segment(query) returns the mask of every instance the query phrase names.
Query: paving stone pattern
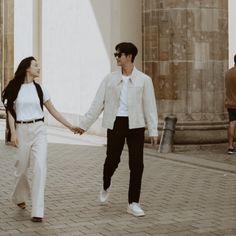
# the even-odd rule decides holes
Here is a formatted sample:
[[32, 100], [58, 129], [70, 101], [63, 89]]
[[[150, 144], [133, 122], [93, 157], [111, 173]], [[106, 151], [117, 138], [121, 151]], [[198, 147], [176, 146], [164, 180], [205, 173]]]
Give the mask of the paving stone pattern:
[[[180, 163], [146, 154], [142, 191], [140, 202], [146, 213], [146, 217], [138, 218], [126, 213], [127, 203], [127, 194], [129, 174], [127, 152], [123, 152], [121, 162], [112, 180], [113, 184], [109, 203], [101, 206], [98, 201], [98, 193], [101, 187], [102, 171], [105, 154], [105, 147], [86, 146], [62, 144], [49, 144], [47, 186], [45, 196], [46, 209], [43, 223], [34, 223], [30, 221], [31, 201], [27, 202], [27, 210], [20, 210], [9, 200], [13, 185], [13, 161], [12, 156], [14, 149], [0, 142], [0, 235], [24, 236], [45, 235], [51, 236], [56, 235], [123, 236], [147, 236], [151, 235], [158, 236], [231, 236], [236, 235], [236, 174], [184, 163]], [[28, 177], [32, 178], [32, 162]]]

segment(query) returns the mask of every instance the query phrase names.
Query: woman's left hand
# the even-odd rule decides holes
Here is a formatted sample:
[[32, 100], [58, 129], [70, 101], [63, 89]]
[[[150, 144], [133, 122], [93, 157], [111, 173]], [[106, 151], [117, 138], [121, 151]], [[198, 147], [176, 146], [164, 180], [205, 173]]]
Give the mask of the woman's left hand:
[[11, 136], [10, 145], [14, 147], [18, 147], [18, 143], [19, 145], [18, 140], [18, 139], [16, 135], [17, 134], [11, 134]]

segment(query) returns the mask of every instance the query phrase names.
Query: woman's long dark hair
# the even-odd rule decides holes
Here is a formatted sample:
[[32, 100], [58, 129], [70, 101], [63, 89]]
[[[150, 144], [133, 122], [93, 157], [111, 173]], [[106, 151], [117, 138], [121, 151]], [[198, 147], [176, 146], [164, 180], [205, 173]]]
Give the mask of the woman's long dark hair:
[[16, 115], [15, 112], [13, 108], [14, 104], [15, 99], [16, 101], [17, 96], [22, 84], [24, 83], [26, 76], [26, 71], [31, 65], [31, 61], [35, 60], [35, 58], [31, 56], [23, 59], [18, 66], [13, 78], [8, 84], [2, 93], [2, 101], [7, 110], [10, 111], [10, 112], [15, 119]]

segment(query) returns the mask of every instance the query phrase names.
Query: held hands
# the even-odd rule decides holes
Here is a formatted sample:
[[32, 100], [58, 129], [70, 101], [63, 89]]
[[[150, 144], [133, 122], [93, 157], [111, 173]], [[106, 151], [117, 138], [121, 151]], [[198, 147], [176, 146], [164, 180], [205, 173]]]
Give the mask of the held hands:
[[79, 127], [74, 126], [71, 128], [70, 129], [74, 134], [78, 134], [79, 133], [81, 135], [86, 131], [84, 130], [83, 129]]
[[86, 131], [84, 130], [83, 129], [79, 127], [75, 127], [75, 132], [73, 133], [78, 134], [79, 133], [81, 135]]

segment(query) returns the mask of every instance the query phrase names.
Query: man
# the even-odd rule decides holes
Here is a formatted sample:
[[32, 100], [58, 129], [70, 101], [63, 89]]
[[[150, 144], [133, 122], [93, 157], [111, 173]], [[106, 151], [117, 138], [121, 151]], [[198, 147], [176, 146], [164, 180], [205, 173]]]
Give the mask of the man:
[[98, 90], [95, 98], [89, 110], [80, 123], [80, 128], [76, 131], [81, 134], [91, 126], [104, 109], [103, 120], [103, 127], [107, 128], [107, 156], [104, 164], [103, 175], [103, 188], [100, 193], [99, 198], [101, 203], [106, 203], [108, 199], [111, 186], [111, 179], [120, 161], [120, 158], [126, 139], [129, 151], [129, 159], [130, 177], [128, 197], [128, 205], [127, 212], [136, 216], [145, 216], [144, 212], [139, 204], [142, 176], [144, 167], [143, 162], [144, 133], [146, 123], [148, 129], [152, 144], [156, 144], [158, 135], [157, 126], [158, 121], [157, 116], [156, 103], [153, 86], [151, 78], [136, 69], [133, 63], [138, 52], [136, 46], [131, 43], [124, 42], [119, 44], [115, 47], [116, 51], [114, 55], [117, 61], [117, 65], [121, 67], [121, 70], [108, 74], [101, 84]]
[[228, 70], [225, 76], [225, 85], [226, 93], [225, 106], [228, 110], [229, 117], [228, 136], [228, 154], [232, 154], [236, 152], [233, 144], [235, 131], [236, 125], [236, 55], [234, 55], [234, 67]]

